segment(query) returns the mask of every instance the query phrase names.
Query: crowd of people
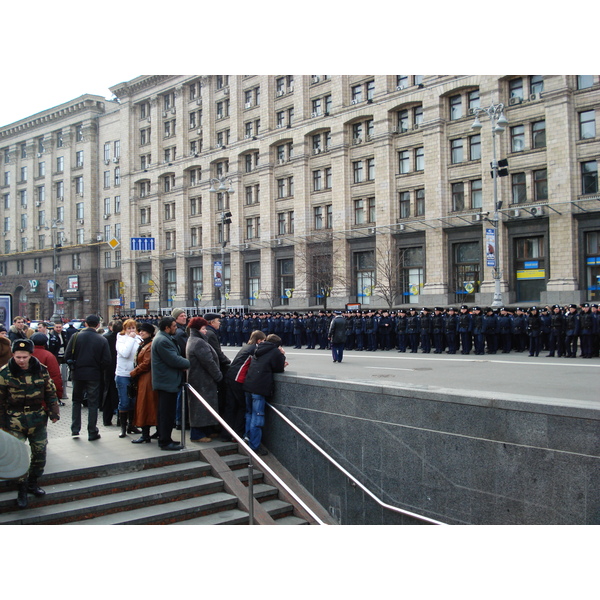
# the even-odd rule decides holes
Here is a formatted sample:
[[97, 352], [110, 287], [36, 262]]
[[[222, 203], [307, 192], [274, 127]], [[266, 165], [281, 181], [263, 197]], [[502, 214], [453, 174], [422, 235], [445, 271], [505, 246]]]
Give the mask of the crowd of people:
[[[45, 493], [38, 483], [46, 464], [47, 424], [60, 418], [59, 405], [65, 406], [67, 378], [72, 381], [71, 435], [79, 438], [82, 425], [82, 406], [88, 406], [87, 440], [93, 442], [102, 438], [96, 423], [101, 412], [104, 426], [111, 426], [116, 415], [121, 439], [132, 433], [141, 435], [131, 443], [149, 443], [156, 438], [161, 451], [181, 450], [183, 446], [172, 438], [173, 429], [190, 428], [191, 442], [209, 443], [217, 437], [224, 441], [232, 441], [233, 436], [192, 392], [185, 393], [184, 383], [188, 383], [251, 449], [261, 454], [268, 453], [261, 443], [265, 404], [273, 391], [273, 373], [282, 372], [287, 364], [280, 336], [252, 331], [232, 362], [222, 351], [219, 333], [222, 315], [214, 313], [189, 318], [183, 309], [174, 309], [170, 315], [162, 316], [155, 325], [147, 319], [115, 318], [103, 328], [97, 315], [88, 315], [79, 331], [63, 332], [63, 322], [49, 323], [41, 322], [34, 333], [24, 317], [16, 317], [9, 331], [0, 331], [0, 428], [30, 445], [31, 455], [29, 471], [18, 479], [17, 507], [28, 507], [28, 493], [41, 498]], [[187, 406], [186, 412], [181, 410], [184, 400]], [[68, 373], [63, 377], [63, 364]]]

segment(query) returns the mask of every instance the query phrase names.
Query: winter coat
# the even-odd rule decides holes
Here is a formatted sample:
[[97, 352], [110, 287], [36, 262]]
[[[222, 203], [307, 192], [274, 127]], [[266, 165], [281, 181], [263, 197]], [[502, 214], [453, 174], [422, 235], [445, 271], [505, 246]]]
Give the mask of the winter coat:
[[267, 397], [272, 396], [274, 382], [273, 373], [283, 372], [285, 365], [285, 356], [280, 350], [279, 346], [271, 342], [264, 342], [257, 347], [247, 373], [246, 379], [243, 385], [245, 391]]
[[[186, 355], [191, 364], [188, 374], [188, 383], [195, 390], [207, 401], [214, 410], [218, 411], [218, 393], [217, 383], [223, 379], [223, 375], [220, 369], [219, 360], [217, 353], [207, 340], [204, 334], [198, 330], [191, 328], [186, 347]], [[210, 414], [192, 392], [188, 392], [189, 404], [189, 417], [191, 426], [200, 428], [218, 424], [217, 419]]]
[[116, 337], [116, 349], [117, 357], [115, 375], [122, 377], [130, 377], [130, 373], [135, 365], [135, 356], [141, 340], [139, 336], [133, 337], [127, 334], [123, 334], [119, 333]]
[[210, 344], [217, 354], [220, 368], [223, 373], [226, 372], [231, 362], [229, 358], [222, 352], [218, 334], [216, 329], [209, 325], [208, 325], [206, 329], [207, 330], [205, 340]]
[[175, 393], [179, 391], [184, 381], [184, 371], [190, 367], [190, 361], [181, 356], [178, 346], [173, 337], [164, 331], [159, 331], [156, 335], [152, 344], [151, 357], [152, 367], [151, 371], [152, 375], [152, 389]]
[[152, 339], [141, 345], [137, 352], [134, 369], [130, 372], [130, 376], [137, 379], [137, 389], [135, 409], [134, 425], [138, 427], [148, 426], [157, 424], [158, 405], [158, 394], [152, 387], [151, 360], [151, 353]]
[[0, 367], [1, 367], [8, 363], [8, 362], [12, 356], [11, 346], [11, 342], [9, 338], [0, 335]]
[[225, 378], [227, 382], [235, 381], [246, 361], [249, 357], [253, 356], [258, 345], [256, 344], [244, 344], [232, 361], [225, 375]]
[[32, 356], [27, 370], [21, 369], [12, 357], [4, 367], [0, 368], [0, 427], [9, 429], [10, 411], [21, 412], [25, 406], [29, 406], [31, 410], [44, 410], [50, 419], [59, 419], [59, 407], [55, 386], [45, 366], [40, 363], [38, 359]]
[[75, 365], [72, 374], [72, 380], [95, 381], [101, 381], [104, 377], [104, 371], [111, 363], [111, 356], [109, 346], [107, 340], [93, 328], [89, 327], [80, 330], [70, 338], [65, 353], [65, 361], [75, 360]]
[[47, 367], [49, 374], [55, 385], [58, 398], [63, 398], [63, 382], [58, 361], [52, 353], [41, 346], [34, 346], [34, 350], [33, 354], [43, 365]]
[[344, 344], [347, 338], [346, 325], [346, 320], [343, 316], [339, 315], [334, 318], [331, 322], [329, 329], [328, 336], [333, 344]]

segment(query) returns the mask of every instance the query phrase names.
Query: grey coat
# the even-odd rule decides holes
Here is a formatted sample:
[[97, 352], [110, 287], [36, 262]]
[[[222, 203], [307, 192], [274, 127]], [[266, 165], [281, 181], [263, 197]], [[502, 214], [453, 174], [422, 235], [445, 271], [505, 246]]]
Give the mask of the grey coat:
[[[222, 380], [223, 376], [219, 366], [219, 358], [216, 351], [208, 342], [203, 334], [196, 329], [189, 329], [190, 334], [186, 346], [186, 355], [191, 364], [188, 374], [188, 383], [210, 404], [212, 408], [218, 411], [218, 400], [217, 383]], [[203, 427], [218, 424], [217, 420], [208, 412], [192, 392], [188, 392], [189, 418], [191, 427]]]

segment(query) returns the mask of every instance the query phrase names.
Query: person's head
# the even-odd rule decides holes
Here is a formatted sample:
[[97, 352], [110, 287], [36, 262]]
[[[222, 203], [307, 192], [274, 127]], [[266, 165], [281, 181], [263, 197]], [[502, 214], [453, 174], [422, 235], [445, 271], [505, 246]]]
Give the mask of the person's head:
[[200, 316], [196, 316], [191, 319], [188, 324], [188, 328], [197, 330], [205, 334], [208, 323], [206, 319]]
[[168, 334], [173, 334], [177, 328], [177, 324], [174, 318], [170, 316], [163, 316], [159, 323], [159, 330]]
[[23, 317], [21, 316], [16, 316], [13, 320], [14, 325], [18, 330], [22, 330], [25, 326], [25, 321]]
[[219, 329], [220, 325], [220, 323], [221, 315], [220, 315], [216, 313], [205, 313], [204, 317], [209, 325], [215, 329]]
[[180, 308], [176, 308], [171, 311], [171, 316], [176, 320], [177, 324], [185, 326], [187, 322], [187, 315], [185, 311]]
[[63, 322], [58, 320], [54, 322], [54, 326], [53, 328], [56, 333], [61, 333], [63, 329]]
[[30, 359], [34, 349], [34, 343], [29, 339], [20, 339], [13, 342], [11, 349], [16, 364], [22, 369], [27, 369], [29, 366]]
[[5, 326], [4, 325], [0, 325], [0, 336], [8, 338], [8, 332]]
[[152, 324], [145, 322], [139, 323], [139, 334], [144, 342], [154, 337], [155, 333], [155, 328]]
[[278, 335], [274, 334], [270, 334], [266, 337], [266, 341], [274, 344], [277, 346], [281, 346], [282, 341], [281, 339]]
[[250, 337], [248, 341], [248, 344], [257, 344], [261, 343], [265, 340], [267, 336], [266, 335], [263, 331], [259, 330], [256, 330], [252, 332]]
[[85, 320], [85, 324], [89, 327], [93, 328], [97, 328], [99, 325], [100, 321], [98, 316], [96, 315], [88, 315]]
[[48, 342], [48, 336], [44, 333], [40, 332], [36, 332], [30, 338], [34, 345], [35, 346], [46, 347]]
[[119, 335], [126, 335], [128, 334], [132, 331], [137, 331], [137, 324], [135, 320], [133, 319], [128, 319], [123, 322], [123, 326], [122, 331], [119, 332]]

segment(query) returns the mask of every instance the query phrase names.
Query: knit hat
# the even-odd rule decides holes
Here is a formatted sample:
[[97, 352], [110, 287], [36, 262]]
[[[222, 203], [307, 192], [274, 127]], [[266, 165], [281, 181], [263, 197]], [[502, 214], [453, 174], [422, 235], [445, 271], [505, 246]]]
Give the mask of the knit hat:
[[179, 317], [182, 313], [186, 313], [185, 312], [183, 309], [179, 308], [174, 308], [171, 313], [171, 316], [176, 319], [177, 319], [178, 315]]
[[36, 347], [37, 346], [46, 346], [48, 342], [48, 336], [45, 334], [41, 333], [37, 333], [33, 334], [30, 339]]

